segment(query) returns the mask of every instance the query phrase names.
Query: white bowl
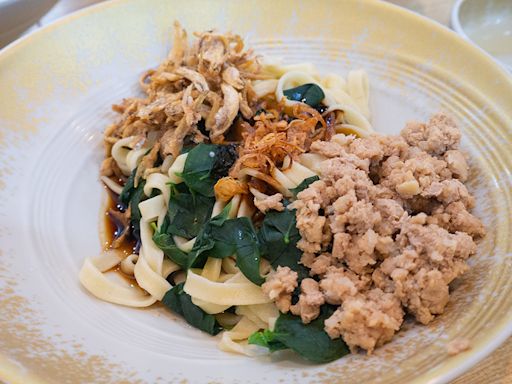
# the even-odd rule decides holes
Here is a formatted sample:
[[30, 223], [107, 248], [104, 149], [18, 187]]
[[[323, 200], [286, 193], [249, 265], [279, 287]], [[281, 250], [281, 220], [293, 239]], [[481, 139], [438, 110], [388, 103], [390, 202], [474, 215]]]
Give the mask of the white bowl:
[[463, 37], [479, 46], [510, 70], [512, 70], [512, 0], [457, 0], [452, 10], [451, 21], [453, 29]]
[[27, 29], [38, 21], [58, 0], [0, 0], [0, 48], [9, 43], [18, 37]]

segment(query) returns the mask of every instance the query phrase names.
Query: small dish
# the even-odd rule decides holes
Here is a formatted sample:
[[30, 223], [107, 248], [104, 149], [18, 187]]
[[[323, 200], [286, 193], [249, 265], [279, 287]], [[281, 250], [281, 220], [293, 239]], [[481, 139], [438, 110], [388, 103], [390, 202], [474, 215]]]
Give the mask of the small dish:
[[9, 43], [15, 39], [31, 26], [37, 22], [58, 0], [42, 0], [38, 1], [24, 0], [0, 0], [0, 48]]
[[452, 10], [451, 23], [454, 30], [464, 38], [474, 43], [491, 55], [502, 64], [510, 71], [512, 71], [512, 3], [508, 0], [490, 0], [486, 1], [476, 0], [457, 0]]

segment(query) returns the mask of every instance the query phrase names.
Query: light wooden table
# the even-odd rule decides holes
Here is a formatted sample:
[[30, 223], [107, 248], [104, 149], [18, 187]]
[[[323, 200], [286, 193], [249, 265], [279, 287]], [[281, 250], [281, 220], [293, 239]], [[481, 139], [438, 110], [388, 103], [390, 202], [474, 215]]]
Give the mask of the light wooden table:
[[[512, 384], [512, 337], [504, 345], [478, 364], [467, 373], [453, 381], [451, 384]], [[433, 19], [447, 26], [450, 24], [450, 12], [455, 0], [390, 0], [392, 3], [409, 8], [417, 12]], [[62, 0], [44, 17], [43, 17], [37, 27], [43, 26], [56, 19], [86, 6], [100, 2], [103, 0]]]

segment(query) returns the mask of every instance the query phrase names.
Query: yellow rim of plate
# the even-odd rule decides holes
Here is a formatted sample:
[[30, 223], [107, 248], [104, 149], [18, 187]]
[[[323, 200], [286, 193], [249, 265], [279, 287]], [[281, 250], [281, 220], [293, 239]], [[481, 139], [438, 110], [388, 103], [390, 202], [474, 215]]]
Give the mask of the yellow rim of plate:
[[[455, 356], [437, 366], [419, 378], [415, 379], [412, 383], [444, 383], [455, 378], [467, 370], [492, 352], [512, 334], [512, 321], [508, 320], [504, 316], [497, 326], [486, 332], [485, 336], [479, 338], [477, 343], [473, 345], [471, 351], [461, 356]], [[433, 21], [407, 10], [388, 3], [368, 0], [358, 2], [375, 7], [392, 14], [394, 18], [401, 18], [411, 23], [423, 24], [448, 42], [455, 44], [474, 59], [478, 59], [493, 76], [502, 83], [503, 89], [512, 90], [512, 77], [486, 53], [459, 37], [452, 31]], [[101, 12], [106, 9], [135, 1], [133, 0], [111, 0], [106, 2], [93, 5], [60, 19], [41, 29], [33, 32], [0, 50], [0, 67], [4, 61], [25, 49], [29, 49], [34, 39], [43, 37], [56, 32], [63, 26], [70, 23], [79, 18]], [[44, 383], [45, 380], [32, 373], [24, 371], [18, 364], [14, 364], [8, 357], [0, 355], [0, 376], [9, 383]], [[504, 100], [497, 107], [502, 113], [502, 117], [510, 128], [511, 112], [505, 114], [505, 110], [512, 111], [511, 95], [501, 92]], [[349, 3], [358, 3], [354, 0], [350, 0]]]

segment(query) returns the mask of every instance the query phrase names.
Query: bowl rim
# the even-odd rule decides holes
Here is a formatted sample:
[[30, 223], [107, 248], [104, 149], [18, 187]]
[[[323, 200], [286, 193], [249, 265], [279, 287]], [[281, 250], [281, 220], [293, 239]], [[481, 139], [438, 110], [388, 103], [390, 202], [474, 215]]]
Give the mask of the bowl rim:
[[[443, 384], [455, 379], [472, 368], [479, 362], [488, 356], [512, 336], [512, 320], [503, 319], [477, 344], [472, 346], [470, 355], [459, 360], [457, 365], [453, 364], [447, 365], [443, 363], [437, 367], [436, 375], [432, 377], [422, 377], [416, 378], [410, 383], [419, 384]], [[452, 24], [456, 16], [457, 29], [453, 23], [455, 31], [446, 26], [413, 11], [385, 1], [374, 2], [373, 0], [356, 0], [370, 5], [391, 8], [395, 12], [399, 13], [418, 22], [425, 23], [441, 32], [441, 35], [463, 37], [460, 41], [466, 49], [480, 55], [490, 67], [502, 74], [508, 82], [512, 85], [512, 77], [502, 64], [481, 48], [472, 42], [463, 31], [458, 20], [458, 12], [465, 0], [457, 0], [452, 10]], [[108, 0], [92, 4], [55, 20], [43, 27], [33, 31], [17, 39], [0, 49], [0, 64], [8, 57], [14, 54], [32, 40], [34, 36], [44, 35], [59, 27], [81, 17], [124, 3], [128, 3], [133, 0]], [[7, 382], [20, 383], [26, 382], [26, 374], [23, 367], [11, 363], [6, 355], [0, 352], [0, 373]], [[41, 382], [39, 377], [33, 379], [35, 384]]]
[[462, 5], [466, 0], [456, 0], [456, 1], [452, 8], [451, 13], [451, 25], [455, 32], [456, 32], [460, 35], [467, 40], [472, 42], [472, 41], [465, 32], [460, 22], [460, 16], [459, 18], [460, 10], [460, 9]]
[[453, 6], [451, 11], [450, 22], [451, 26], [456, 33], [482, 51], [483, 53], [491, 58], [506, 70], [512, 72], [512, 66], [509, 65], [488, 53], [483, 47], [477, 44], [474, 40], [469, 37], [464, 28], [460, 20], [460, 12], [461, 8], [466, 1], [467, 0], [456, 0]]

